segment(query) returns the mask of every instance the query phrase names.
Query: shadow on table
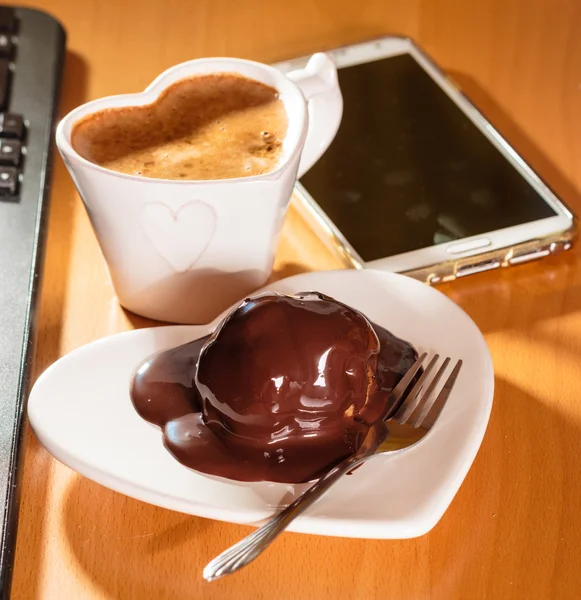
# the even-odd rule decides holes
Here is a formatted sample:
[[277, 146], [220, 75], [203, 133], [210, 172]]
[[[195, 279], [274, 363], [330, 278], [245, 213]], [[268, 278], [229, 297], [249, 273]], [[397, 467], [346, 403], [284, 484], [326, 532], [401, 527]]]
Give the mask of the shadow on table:
[[[37, 318], [37, 330], [33, 380], [37, 378], [46, 368], [61, 356], [61, 336], [68, 283], [75, 204], [78, 200], [74, 185], [57, 151], [53, 152], [54, 166], [46, 251], [44, 261], [44, 274]], [[43, 538], [38, 531], [40, 519], [46, 507], [46, 491], [50, 457], [40, 445], [29, 427], [27, 431], [24, 489], [29, 495], [22, 498], [12, 598], [39, 598], [37, 586], [40, 582], [36, 570], [41, 562], [43, 547]], [[65, 114], [86, 100], [87, 67], [83, 58], [73, 52], [66, 52], [64, 79], [60, 105], [60, 115]], [[35, 569], [34, 573], [26, 573], [27, 569]]]
[[[532, 395], [502, 379], [497, 381], [497, 392], [491, 419], [482, 447], [460, 491], [440, 523], [428, 535], [412, 540], [352, 540], [285, 533], [264, 556], [236, 575], [210, 584], [203, 582], [201, 572], [208, 560], [251, 531], [249, 527], [225, 524], [160, 509], [118, 494], [78, 476], [70, 486], [63, 505], [66, 540], [72, 553], [89, 578], [110, 597], [118, 600], [194, 598], [217, 599], [275, 598], [279, 600], [302, 598], [385, 598], [385, 590], [390, 590], [390, 597], [414, 600], [428, 597], [448, 600], [502, 598], [569, 598], [566, 591], [581, 588], [581, 571], [570, 572], [577, 555], [576, 540], [581, 539], [581, 520], [575, 519], [579, 484], [574, 483], [581, 468], [581, 427]], [[401, 568], [414, 569], [416, 576], [400, 574]], [[579, 580], [572, 586], [571, 577]]]
[[438, 288], [466, 311], [474, 320], [484, 333], [505, 330], [532, 329], [537, 323], [559, 317], [581, 312], [581, 255], [575, 245], [573, 250], [527, 264], [501, 269], [464, 278], [443, 285]]
[[540, 600], [555, 598], [572, 600], [578, 596], [572, 592], [581, 588], [581, 571], [574, 566], [578, 564], [578, 541], [581, 537], [581, 520], [577, 519], [579, 490], [578, 474], [581, 470], [581, 423], [572, 421], [570, 409], [555, 410], [556, 405], [536, 397], [506, 380], [497, 378], [495, 398], [490, 422], [478, 455], [455, 499], [441, 521], [429, 536], [433, 584], [430, 598], [470, 598], [474, 600], [494, 598]]

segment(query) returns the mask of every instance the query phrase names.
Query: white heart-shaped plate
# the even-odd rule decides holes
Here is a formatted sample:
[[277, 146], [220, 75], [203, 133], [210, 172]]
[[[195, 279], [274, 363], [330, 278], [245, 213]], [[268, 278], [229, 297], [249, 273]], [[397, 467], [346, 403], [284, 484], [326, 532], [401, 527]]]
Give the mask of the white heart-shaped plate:
[[[300, 532], [360, 538], [408, 538], [424, 534], [438, 522], [458, 490], [480, 446], [491, 411], [494, 382], [492, 361], [483, 337], [473, 321], [449, 299], [435, 289], [404, 276], [371, 270], [348, 270], [302, 274], [274, 283], [264, 288], [285, 293], [318, 290], [359, 309], [373, 321], [414, 344], [419, 351], [437, 351], [465, 363], [444, 411], [430, 435], [415, 447], [400, 455], [377, 457], [340, 482], [304, 515], [292, 523], [289, 529]], [[30, 422], [41, 442], [56, 458], [83, 475], [114, 490], [155, 505], [195, 515], [239, 523], [258, 523], [306, 487], [262, 482], [245, 484], [200, 475], [176, 462], [163, 447], [160, 430], [141, 419], [134, 410], [129, 395], [130, 380], [137, 366], [148, 356], [206, 334], [216, 326], [217, 320], [207, 326], [174, 326], [137, 330], [104, 338], [66, 355], [41, 375], [30, 394], [28, 411]]]

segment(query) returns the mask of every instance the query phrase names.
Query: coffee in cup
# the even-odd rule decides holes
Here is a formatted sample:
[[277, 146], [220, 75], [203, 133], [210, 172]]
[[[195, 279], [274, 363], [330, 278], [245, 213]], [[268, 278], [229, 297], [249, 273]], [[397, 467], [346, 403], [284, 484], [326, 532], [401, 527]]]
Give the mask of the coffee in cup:
[[163, 91], [155, 102], [143, 106], [106, 109], [86, 116], [76, 123], [72, 131], [72, 146], [82, 157], [103, 167], [125, 174], [160, 179], [185, 180], [216, 180], [261, 175], [275, 169], [282, 155], [282, 146], [288, 124], [286, 111], [276, 89], [261, 82], [233, 73], [215, 73], [195, 76], [178, 81]]

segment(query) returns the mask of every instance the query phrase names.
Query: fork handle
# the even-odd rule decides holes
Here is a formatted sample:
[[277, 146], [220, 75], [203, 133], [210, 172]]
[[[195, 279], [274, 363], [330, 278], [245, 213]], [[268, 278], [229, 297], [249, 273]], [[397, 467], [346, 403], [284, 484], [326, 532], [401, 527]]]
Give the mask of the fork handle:
[[204, 569], [203, 576], [208, 582], [232, 573], [247, 565], [260, 555], [291, 522], [319, 499], [339, 479], [346, 473], [355, 468], [373, 455], [376, 448], [364, 448], [364, 443], [360, 451], [350, 456], [328, 472], [292, 503], [265, 524], [212, 560]]

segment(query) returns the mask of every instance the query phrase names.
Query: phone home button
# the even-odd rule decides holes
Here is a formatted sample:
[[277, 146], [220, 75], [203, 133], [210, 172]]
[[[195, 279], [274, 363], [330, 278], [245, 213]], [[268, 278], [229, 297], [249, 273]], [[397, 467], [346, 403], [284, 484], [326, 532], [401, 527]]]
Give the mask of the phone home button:
[[462, 242], [448, 246], [446, 249], [447, 252], [453, 254], [458, 254], [487, 247], [487, 246], [491, 245], [491, 240], [487, 238], [479, 238], [479, 239]]

